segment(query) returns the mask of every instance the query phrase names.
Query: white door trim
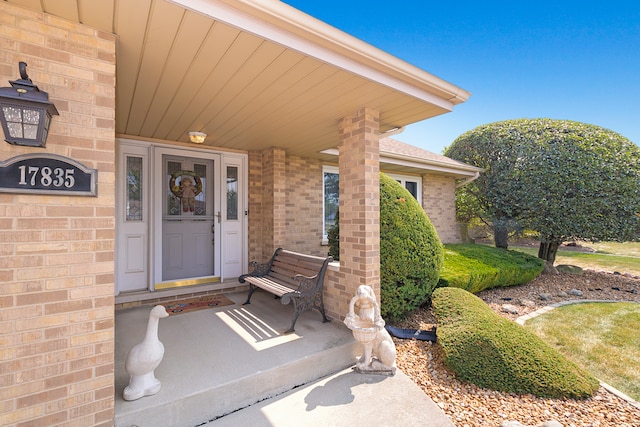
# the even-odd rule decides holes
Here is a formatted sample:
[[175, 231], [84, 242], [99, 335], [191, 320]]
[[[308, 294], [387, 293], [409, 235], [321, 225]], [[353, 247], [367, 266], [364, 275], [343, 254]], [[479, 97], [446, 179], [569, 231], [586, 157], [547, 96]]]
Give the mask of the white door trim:
[[[145, 244], [147, 263], [147, 291], [155, 291], [155, 283], [160, 283], [162, 275], [162, 193], [155, 188], [162, 185], [163, 179], [163, 163], [162, 159], [164, 154], [182, 157], [190, 157], [214, 160], [214, 171], [216, 183], [215, 194], [220, 195], [218, 204], [214, 210], [214, 214], [223, 208], [221, 199], [224, 195], [226, 190], [225, 176], [226, 164], [241, 165], [239, 195], [239, 205], [242, 235], [242, 273], [247, 273], [248, 243], [248, 155], [243, 153], [234, 153], [222, 151], [172, 146], [130, 139], [115, 138], [119, 149], [120, 145], [143, 148], [148, 150], [146, 178], [145, 209], [149, 217]], [[122, 173], [117, 173], [116, 178], [116, 243], [121, 236], [122, 230], [118, 221], [122, 219], [125, 182]], [[215, 274], [224, 277], [224, 252], [221, 245], [224, 227], [224, 221], [218, 224], [216, 219], [215, 248]], [[122, 265], [118, 263], [116, 255], [116, 295], [122, 291], [118, 283], [119, 272]], [[121, 171], [126, 165], [122, 164], [124, 157], [119, 153], [117, 160], [116, 170]]]
[[248, 272], [248, 249], [248, 218], [247, 193], [248, 189], [247, 178], [247, 157], [230, 155], [223, 158], [221, 172], [222, 186], [227, 180], [226, 172], [228, 167], [236, 169], [238, 173], [237, 190], [238, 195], [237, 218], [227, 218], [230, 211], [228, 205], [228, 198], [223, 195], [222, 200], [222, 228], [220, 238], [223, 249], [221, 260], [222, 274], [222, 279], [237, 277]]
[[[122, 292], [143, 291], [149, 289], [149, 248], [148, 244], [149, 228], [152, 221], [149, 195], [150, 181], [150, 162], [149, 145], [127, 143], [117, 145], [116, 190], [116, 249], [115, 266], [116, 270], [115, 281], [115, 294]], [[127, 194], [128, 188], [127, 161], [129, 157], [142, 159], [140, 182], [138, 182], [141, 188], [141, 219], [127, 221]]]

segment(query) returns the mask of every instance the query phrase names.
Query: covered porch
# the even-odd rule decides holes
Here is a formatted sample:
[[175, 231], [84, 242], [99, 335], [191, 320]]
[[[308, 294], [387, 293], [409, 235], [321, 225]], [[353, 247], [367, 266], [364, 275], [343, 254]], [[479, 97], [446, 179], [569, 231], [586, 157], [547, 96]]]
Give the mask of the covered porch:
[[117, 311], [115, 317], [115, 427], [197, 426], [224, 427], [248, 426], [313, 427], [322, 425], [351, 426], [355, 423], [369, 422], [378, 425], [453, 427], [452, 422], [436, 404], [403, 372], [397, 371], [395, 376], [356, 373], [352, 368], [361, 351], [360, 345], [342, 322], [335, 319], [328, 323], [322, 323], [320, 314], [313, 311], [304, 312], [297, 321], [295, 334], [282, 334], [290, 322], [292, 307], [283, 305], [271, 295], [261, 291], [255, 292], [250, 305], [242, 305], [246, 298], [246, 291], [226, 294], [235, 304], [171, 316], [160, 320], [159, 336], [165, 347], [164, 359], [155, 372], [163, 387], [157, 394], [126, 402], [121, 394], [129, 379], [123, 367], [127, 351], [143, 338], [149, 313], [153, 306], [138, 306]]
[[[0, 75], [3, 81], [14, 79], [18, 60], [29, 63], [30, 76], [48, 92], [61, 114], [54, 118], [45, 150], [99, 171], [97, 197], [2, 194], [0, 209], [8, 238], [4, 248], [3, 330], [8, 334], [2, 356], [12, 365], [3, 379], [9, 398], [0, 421], [39, 425], [135, 425], [125, 415], [147, 406], [163, 421], [147, 425], [183, 425], [194, 407], [221, 406], [204, 417], [235, 410], [250, 401], [258, 385], [263, 386], [259, 399], [281, 391], [286, 378], [289, 388], [348, 366], [351, 337], [339, 320], [360, 283], [379, 290], [379, 136], [410, 124], [449, 112], [471, 94], [276, 0], [0, 1], [6, 55], [0, 58]], [[297, 323], [297, 336], [283, 338], [278, 331], [289, 323], [290, 308], [268, 298], [249, 307], [224, 307], [214, 315], [208, 311], [161, 319], [160, 331], [167, 357], [157, 372], [164, 389], [157, 395], [126, 404], [120, 399], [125, 382], [123, 362], [128, 349], [142, 338], [147, 312], [137, 307], [116, 313], [118, 269], [129, 260], [117, 246], [123, 205], [116, 201], [128, 179], [122, 172], [119, 139], [162, 146], [168, 150], [195, 150], [189, 141], [189, 131], [200, 131], [209, 135], [197, 152], [223, 152], [247, 157], [247, 196], [238, 212], [248, 218], [248, 240], [243, 260], [264, 261], [278, 247], [327, 254], [321, 243], [322, 188], [317, 184], [311, 192], [296, 191], [293, 183], [308, 191], [311, 173], [320, 181], [324, 162], [339, 167], [340, 179], [341, 265], [330, 272], [325, 281], [325, 304], [333, 323], [322, 324], [313, 312], [305, 313]], [[41, 149], [1, 144], [2, 161]], [[151, 231], [149, 241], [139, 246], [141, 254], [158, 241]], [[153, 268], [165, 263], [159, 255], [144, 264]], [[337, 148], [338, 157], [322, 153]], [[144, 294], [154, 294], [153, 280]], [[248, 319], [262, 326], [256, 332]]]

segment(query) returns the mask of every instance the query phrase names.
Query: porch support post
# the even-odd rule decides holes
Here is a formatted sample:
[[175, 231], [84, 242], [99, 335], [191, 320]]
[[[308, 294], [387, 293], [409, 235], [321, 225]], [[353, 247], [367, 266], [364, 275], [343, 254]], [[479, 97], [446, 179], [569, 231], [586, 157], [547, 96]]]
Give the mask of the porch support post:
[[263, 192], [264, 236], [263, 256], [270, 256], [279, 247], [286, 246], [286, 154], [285, 150], [278, 148], [271, 148], [263, 151]]
[[339, 190], [340, 252], [340, 281], [344, 288], [344, 299], [340, 301], [341, 310], [348, 310], [348, 303], [359, 285], [365, 284], [373, 288], [379, 299], [380, 293], [380, 243], [379, 234], [380, 230], [379, 195], [379, 112], [368, 108], [364, 108], [338, 121], [339, 135]]

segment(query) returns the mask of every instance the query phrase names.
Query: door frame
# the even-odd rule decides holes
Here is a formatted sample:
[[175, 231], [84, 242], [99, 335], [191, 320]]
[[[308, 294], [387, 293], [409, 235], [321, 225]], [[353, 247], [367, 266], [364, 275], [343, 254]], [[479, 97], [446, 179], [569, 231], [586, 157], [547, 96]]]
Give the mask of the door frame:
[[[148, 151], [147, 176], [152, 177], [149, 181], [146, 200], [150, 223], [146, 240], [148, 274], [146, 291], [151, 292], [156, 291], [156, 284], [162, 283], [162, 218], [163, 154], [184, 157], [192, 157], [202, 159], [210, 159], [214, 161], [214, 181], [216, 186], [214, 190], [214, 196], [219, 198], [217, 209], [221, 210], [226, 206], [222, 196], [226, 193], [225, 165], [230, 162], [235, 165], [241, 165], [239, 191], [243, 192], [239, 197], [239, 208], [242, 221], [242, 274], [247, 273], [248, 265], [248, 154], [236, 152], [227, 152], [219, 150], [203, 149], [137, 140], [126, 138], [116, 138], [116, 143], [140, 147], [146, 147]], [[224, 273], [224, 252], [222, 248], [222, 238], [224, 231], [224, 220], [219, 223], [214, 219], [215, 233], [214, 262], [214, 274], [222, 279], [226, 277]], [[122, 191], [117, 191], [116, 196], [116, 209], [122, 209]], [[119, 224], [116, 220], [116, 239], [120, 238]], [[123, 182], [116, 182], [116, 188], [122, 188]], [[116, 295], [119, 295], [119, 287], [116, 279]], [[116, 260], [116, 277], [120, 268]], [[121, 179], [122, 174], [118, 174], [116, 180]], [[195, 280], [193, 284], [202, 283]], [[118, 165], [121, 169], [125, 165]]]
[[[148, 241], [150, 232], [151, 215], [150, 190], [150, 148], [148, 144], [140, 144], [135, 141], [127, 141], [123, 143], [118, 142], [116, 148], [115, 209], [115, 273], [115, 294], [117, 295], [121, 292], [136, 292], [149, 290], [150, 268], [149, 262], [150, 254]], [[127, 161], [129, 157], [140, 158], [142, 162], [141, 169], [141, 206], [142, 214], [140, 220], [128, 222], [126, 213], [128, 184], [127, 170]], [[129, 247], [130, 238], [140, 242], [140, 246]], [[140, 264], [132, 269], [129, 263], [133, 260], [137, 260]]]

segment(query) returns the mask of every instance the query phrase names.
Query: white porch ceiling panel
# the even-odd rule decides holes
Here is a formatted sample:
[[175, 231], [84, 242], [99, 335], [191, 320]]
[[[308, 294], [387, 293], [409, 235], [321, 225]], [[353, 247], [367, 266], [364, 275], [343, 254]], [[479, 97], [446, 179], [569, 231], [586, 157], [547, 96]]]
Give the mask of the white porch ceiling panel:
[[420, 121], [449, 111], [468, 97], [468, 93], [318, 21], [278, 1], [263, 0], [5, 0], [11, 3], [117, 34], [116, 133], [125, 136], [187, 142], [187, 132], [194, 130], [208, 133], [206, 145], [242, 150], [258, 150], [274, 146], [282, 147], [292, 154], [316, 157], [320, 151], [337, 146], [337, 119], [366, 106], [381, 111], [381, 131]]

